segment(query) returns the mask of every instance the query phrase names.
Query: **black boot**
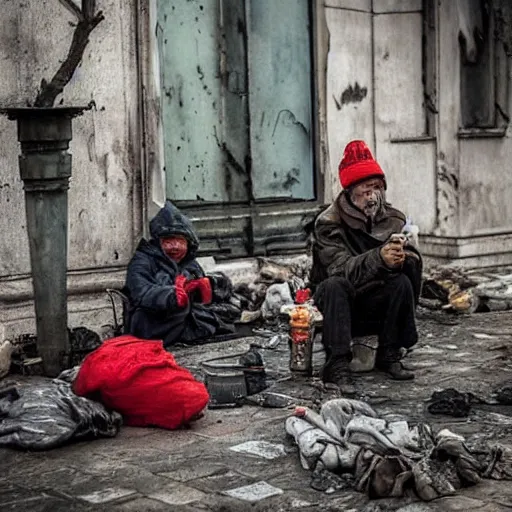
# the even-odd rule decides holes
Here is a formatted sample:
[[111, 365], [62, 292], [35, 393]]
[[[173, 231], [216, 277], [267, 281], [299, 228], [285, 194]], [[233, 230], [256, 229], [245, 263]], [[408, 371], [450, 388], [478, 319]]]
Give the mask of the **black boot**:
[[349, 362], [347, 359], [341, 358], [330, 357], [326, 362], [322, 370], [322, 379], [325, 385], [332, 384], [338, 387], [343, 395], [352, 396], [356, 394], [356, 391], [351, 373], [349, 369]]
[[393, 380], [397, 380], [401, 381], [412, 380], [415, 378], [414, 374], [404, 368], [401, 362], [397, 361], [398, 362], [382, 362], [377, 364], [378, 368], [389, 375]]

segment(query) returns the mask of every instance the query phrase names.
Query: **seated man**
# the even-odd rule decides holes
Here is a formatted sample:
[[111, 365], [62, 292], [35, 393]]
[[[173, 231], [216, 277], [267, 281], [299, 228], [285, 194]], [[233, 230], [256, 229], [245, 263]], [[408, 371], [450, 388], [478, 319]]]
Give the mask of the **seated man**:
[[128, 267], [124, 291], [129, 299], [130, 305], [126, 321], [127, 332], [139, 338], [163, 340], [164, 346], [168, 347], [176, 342], [191, 343], [214, 335], [232, 332], [232, 328], [221, 320], [208, 306], [218, 297], [226, 297], [226, 287], [232, 286], [227, 278], [223, 279], [216, 275], [215, 279], [208, 278], [195, 258], [199, 243], [191, 222], [168, 200], [165, 205], [150, 223], [151, 240], [142, 239]]
[[363, 141], [353, 141], [346, 146], [339, 168], [341, 184], [344, 189], [332, 205], [316, 218], [313, 240], [313, 265], [311, 275], [311, 283], [315, 289], [315, 302], [324, 316], [323, 341], [326, 353], [326, 363], [323, 370], [323, 382], [337, 384], [342, 389], [353, 391], [349, 367], [351, 357], [351, 341], [353, 336], [379, 335], [376, 365], [395, 379], [402, 380], [414, 379], [414, 375], [404, 369], [400, 361], [402, 347], [409, 348], [417, 342], [417, 332], [415, 322], [415, 308], [420, 294], [422, 261], [418, 252], [399, 239], [406, 222], [404, 215], [386, 202], [386, 183], [384, 173]]

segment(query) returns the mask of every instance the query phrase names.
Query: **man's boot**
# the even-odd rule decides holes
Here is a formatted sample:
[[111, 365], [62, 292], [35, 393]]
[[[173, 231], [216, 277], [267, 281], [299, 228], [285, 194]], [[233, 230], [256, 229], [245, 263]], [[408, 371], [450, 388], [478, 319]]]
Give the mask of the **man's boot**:
[[404, 381], [408, 380], [412, 380], [415, 378], [415, 374], [405, 369], [400, 361], [396, 362], [382, 362], [377, 364], [377, 367], [382, 371], [386, 373], [394, 380]]
[[376, 367], [390, 376], [394, 380], [404, 381], [409, 380], [413, 380], [415, 376], [413, 373], [405, 369], [400, 361], [401, 357], [401, 353], [400, 348], [391, 347], [380, 347], [377, 356], [377, 360]]
[[356, 391], [349, 367], [349, 360], [344, 358], [330, 356], [326, 362], [322, 370], [322, 379], [325, 384], [333, 384], [337, 386], [343, 395], [352, 396], [356, 394]]

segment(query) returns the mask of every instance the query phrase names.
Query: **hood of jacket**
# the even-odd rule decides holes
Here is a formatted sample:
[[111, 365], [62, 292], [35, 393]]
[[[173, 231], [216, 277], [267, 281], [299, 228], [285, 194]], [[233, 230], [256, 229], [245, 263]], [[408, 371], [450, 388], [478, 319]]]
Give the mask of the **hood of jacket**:
[[199, 241], [192, 224], [188, 217], [181, 213], [180, 211], [171, 201], [167, 200], [164, 206], [150, 222], [150, 232], [153, 243], [159, 247], [160, 246], [159, 239], [163, 237], [182, 236], [188, 241], [188, 252], [185, 259], [189, 260], [195, 258], [199, 245]]

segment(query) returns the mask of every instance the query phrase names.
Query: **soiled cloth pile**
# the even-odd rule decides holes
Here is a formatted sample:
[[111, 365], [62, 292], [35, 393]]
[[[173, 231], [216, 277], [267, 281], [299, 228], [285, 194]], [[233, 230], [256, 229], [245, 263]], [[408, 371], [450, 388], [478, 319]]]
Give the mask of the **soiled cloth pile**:
[[62, 445], [68, 442], [103, 437], [113, 437], [117, 435], [123, 420], [118, 413], [109, 411], [100, 403], [77, 396], [73, 392], [69, 381], [63, 380], [71, 373], [64, 373], [57, 379], [47, 382], [17, 386], [14, 392], [5, 395], [0, 401], [0, 445], [30, 450], [48, 450]]
[[235, 290], [236, 296], [242, 298], [241, 306], [244, 310], [241, 317], [241, 323], [249, 323], [258, 320], [262, 317], [268, 323], [276, 320], [282, 307], [293, 303], [293, 298], [296, 292], [306, 286], [311, 262], [308, 257], [304, 257], [291, 264], [281, 263], [268, 258], [258, 258], [258, 276], [254, 283], [238, 285]]
[[177, 364], [173, 356], [164, 349], [162, 342], [139, 339], [130, 335], [124, 335], [104, 342], [102, 346], [87, 356], [83, 363], [73, 384], [73, 389], [77, 395], [98, 399], [106, 406], [122, 414], [125, 424], [132, 426], [152, 426], [170, 429], [176, 429], [198, 418], [209, 401], [209, 396], [204, 384], [196, 380], [190, 372]]
[[469, 448], [462, 437], [444, 429], [435, 435], [427, 424], [420, 424], [412, 428], [403, 420], [396, 421], [379, 418], [370, 406], [357, 400], [338, 399], [325, 402], [319, 414], [306, 408], [298, 408], [293, 416], [286, 420], [286, 432], [294, 438], [298, 446], [303, 467], [313, 471], [312, 487], [326, 491], [351, 487], [368, 494], [370, 498], [403, 497], [408, 488], [412, 488], [421, 499], [427, 501], [455, 494], [458, 489], [477, 484], [482, 478], [512, 480], [512, 451], [502, 446]]

